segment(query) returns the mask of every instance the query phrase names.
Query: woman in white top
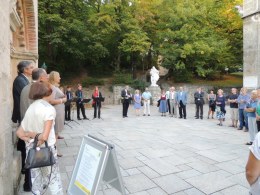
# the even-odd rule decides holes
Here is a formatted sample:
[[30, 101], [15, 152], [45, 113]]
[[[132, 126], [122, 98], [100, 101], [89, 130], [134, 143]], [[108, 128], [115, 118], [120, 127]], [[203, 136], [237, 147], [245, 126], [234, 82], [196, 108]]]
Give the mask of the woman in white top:
[[49, 102], [52, 92], [51, 85], [46, 83], [40, 82], [34, 82], [31, 86], [29, 98], [35, 100], [30, 106], [26, 112], [20, 127], [18, 128], [17, 133], [18, 137], [26, 142], [26, 147], [27, 155], [29, 150], [33, 145], [33, 140], [37, 134], [41, 134], [38, 137], [38, 146], [42, 145], [46, 141], [47, 141], [53, 152], [56, 162], [51, 169], [51, 166], [39, 168], [35, 168], [30, 170], [31, 173], [32, 191], [35, 194], [42, 194], [46, 191], [46, 187], [49, 183], [49, 189], [52, 195], [63, 195], [62, 185], [59, 171], [57, 155], [57, 151], [55, 145], [56, 141], [54, 127], [54, 123], [56, 115], [56, 112], [54, 108]]
[[250, 194], [253, 195], [259, 195], [260, 193], [260, 133], [257, 133], [257, 134], [253, 143], [249, 148], [250, 150], [250, 152], [248, 160], [246, 167], [246, 176], [247, 180], [250, 185]]

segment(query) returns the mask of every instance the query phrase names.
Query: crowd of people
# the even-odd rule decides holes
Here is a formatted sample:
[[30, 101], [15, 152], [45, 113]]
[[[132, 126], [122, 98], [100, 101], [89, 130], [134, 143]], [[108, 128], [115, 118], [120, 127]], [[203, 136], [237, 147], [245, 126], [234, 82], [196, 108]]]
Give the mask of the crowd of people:
[[[60, 82], [61, 78], [59, 72], [53, 71], [48, 74], [43, 68], [35, 68], [31, 62], [27, 61], [21, 61], [17, 66], [18, 74], [13, 83], [13, 94], [14, 104], [12, 117], [12, 121], [18, 124], [17, 134], [18, 138], [17, 149], [21, 151], [22, 159], [22, 173], [25, 174], [24, 191], [31, 191], [36, 194], [41, 193], [41, 185], [35, 177], [45, 177], [50, 179], [48, 186], [52, 194], [63, 194], [62, 185], [60, 177], [58, 162], [58, 157], [63, 157], [58, 151], [56, 144], [58, 139], [65, 139], [58, 134], [64, 129], [65, 121], [71, 121], [71, 104], [75, 102], [77, 110], [77, 119], [80, 120], [84, 119], [88, 120], [85, 111], [84, 103], [89, 102], [92, 98], [92, 106], [94, 110], [93, 119], [97, 118], [101, 119], [101, 103], [104, 98], [96, 85], [91, 95], [91, 99], [87, 99], [84, 95], [81, 84], [78, 84], [77, 89], [73, 94], [71, 86], [67, 86], [65, 92], [60, 86]], [[240, 94], [236, 88], [232, 88], [230, 95], [225, 95], [222, 89], [219, 88], [216, 95], [212, 89], [207, 95], [200, 87], [194, 94], [194, 100], [196, 108], [195, 119], [199, 119], [203, 120], [205, 100], [208, 100], [208, 110], [207, 117], [208, 119], [216, 117], [219, 121], [218, 125], [222, 127], [226, 117], [226, 102], [228, 102], [230, 107], [230, 126], [239, 130], [249, 131], [249, 140], [245, 145], [251, 145], [247, 168], [247, 178], [250, 184], [255, 184], [260, 174], [260, 149], [259, 151], [260, 136], [258, 132], [260, 131], [260, 90], [253, 90], [249, 95], [246, 88], [241, 88]], [[160, 97], [156, 100], [147, 87], [142, 94], [138, 89], [131, 95], [128, 85], [121, 92], [121, 101], [123, 106], [123, 110], [122, 114], [123, 118], [128, 117], [128, 108], [132, 102], [137, 116], [141, 116], [141, 110], [143, 107], [143, 116], [151, 116], [151, 111], [150, 106], [152, 102], [156, 102], [162, 117], [168, 116], [183, 119], [187, 119], [187, 115], [186, 108], [188, 100], [188, 93], [181, 86], [177, 92], [173, 86], [168, 90], [162, 89]], [[46, 140], [53, 153], [57, 163], [51, 167], [37, 168], [28, 170], [24, 168], [29, 149], [33, 146], [33, 140], [37, 134], [38, 138], [38, 146], [41, 146]], [[80, 115], [81, 112], [83, 119]]]
[[[230, 94], [226, 95], [222, 89], [218, 89], [216, 95], [212, 89], [207, 95], [200, 86], [194, 94], [194, 100], [196, 108], [194, 119], [203, 119], [204, 115], [204, 106], [207, 99], [208, 105], [208, 110], [207, 119], [212, 119], [215, 117], [220, 122], [216, 125], [223, 126], [223, 123], [226, 119], [226, 103], [229, 103], [230, 109], [230, 127], [236, 128], [238, 130], [244, 130], [245, 132], [249, 132], [249, 141], [245, 144], [251, 146], [256, 135], [260, 130], [260, 90], [253, 90], [249, 95], [246, 88], [241, 88], [239, 94], [237, 88], [232, 88]], [[143, 116], [151, 116], [150, 109], [151, 101], [157, 102], [158, 110], [161, 114], [162, 117], [166, 117], [168, 112], [170, 117], [173, 117], [177, 118], [178, 114], [180, 119], [187, 119], [187, 115], [186, 108], [188, 100], [188, 95], [182, 86], [177, 92], [173, 86], [169, 88], [169, 90], [162, 89], [161, 94], [158, 100], [152, 96], [147, 87], [141, 95], [140, 90], [136, 90], [134, 95], [130, 94], [129, 86], [126, 86], [121, 92], [122, 103], [123, 107], [123, 118], [128, 117], [127, 115], [129, 104], [133, 103], [133, 107], [137, 116], [140, 116], [141, 109], [143, 105]]]
[[[71, 106], [72, 102], [75, 102], [77, 110], [77, 119], [81, 121], [80, 110], [84, 119], [87, 119], [85, 112], [84, 102], [91, 100], [87, 99], [83, 96], [82, 85], [79, 83], [74, 96], [71, 90], [71, 86], [67, 86], [67, 90], [65, 91], [61, 88], [60, 83], [61, 78], [59, 72], [53, 71], [48, 74], [45, 69], [39, 68], [35, 68], [31, 61], [21, 61], [17, 66], [18, 74], [13, 83], [13, 97], [14, 103], [12, 117], [12, 121], [18, 124], [17, 137], [18, 135], [17, 150], [21, 151], [22, 161], [22, 174], [25, 174], [25, 178], [23, 186], [24, 191], [36, 194], [42, 194], [42, 190], [46, 190], [46, 185], [40, 182], [49, 178], [49, 183], [47, 183], [50, 190], [51, 194], [63, 194], [62, 185], [60, 177], [58, 162], [58, 157], [62, 157], [57, 148], [56, 143], [57, 139], [65, 139], [58, 134], [64, 129], [65, 121], [69, 121], [72, 119], [71, 114]], [[46, 140], [54, 155], [56, 162], [52, 167], [46, 167], [30, 169], [25, 169], [25, 163], [28, 152], [33, 146], [33, 140], [37, 134], [38, 140], [38, 146], [42, 146]], [[93, 89], [92, 98], [92, 106], [94, 110], [93, 118], [101, 118], [101, 103], [104, 99], [97, 86]]]

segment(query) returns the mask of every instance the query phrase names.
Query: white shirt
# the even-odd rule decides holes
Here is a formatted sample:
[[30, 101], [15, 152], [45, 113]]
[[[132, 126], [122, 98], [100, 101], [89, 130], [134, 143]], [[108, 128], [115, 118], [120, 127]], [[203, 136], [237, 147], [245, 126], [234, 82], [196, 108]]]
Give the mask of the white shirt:
[[[258, 160], [260, 160], [260, 133], [257, 133], [257, 134], [253, 143], [249, 148], [250, 150], [256, 158]], [[260, 193], [260, 178], [258, 177], [257, 181], [252, 185], [250, 187], [250, 193], [253, 195], [259, 195]]]
[[53, 120], [53, 122], [49, 136], [47, 141], [49, 146], [53, 146], [56, 142], [54, 127], [56, 112], [53, 106], [48, 103], [47, 101], [41, 99], [33, 102], [30, 106], [26, 112], [23, 120], [21, 123], [22, 128], [26, 131], [30, 131], [38, 133], [42, 133], [44, 129], [44, 125], [45, 121], [52, 120]]

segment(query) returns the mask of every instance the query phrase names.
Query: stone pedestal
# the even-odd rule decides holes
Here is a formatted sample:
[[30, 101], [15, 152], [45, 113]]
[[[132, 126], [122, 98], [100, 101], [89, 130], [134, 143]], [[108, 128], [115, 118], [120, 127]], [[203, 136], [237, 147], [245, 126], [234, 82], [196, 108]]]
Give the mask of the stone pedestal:
[[152, 86], [148, 87], [148, 88], [152, 96], [152, 99], [151, 104], [155, 105], [156, 102], [158, 102], [156, 101], [160, 99], [161, 94], [161, 90], [159, 86]]
[[244, 0], [243, 11], [243, 49], [244, 53], [243, 58], [244, 63], [243, 66], [244, 73], [243, 74], [243, 86], [252, 89], [258, 88], [260, 85], [260, 46], [259, 48], [260, 43], [260, 39], [259, 35], [260, 31], [260, 16], [259, 12], [260, 8], [260, 0]]

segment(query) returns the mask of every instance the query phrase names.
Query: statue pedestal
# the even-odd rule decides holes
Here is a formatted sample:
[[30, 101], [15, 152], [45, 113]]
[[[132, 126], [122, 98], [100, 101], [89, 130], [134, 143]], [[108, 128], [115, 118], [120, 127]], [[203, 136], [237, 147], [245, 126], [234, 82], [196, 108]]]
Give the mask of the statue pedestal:
[[159, 86], [152, 86], [148, 87], [148, 88], [152, 96], [152, 100], [151, 104], [154, 105], [156, 105], [158, 100], [160, 99], [161, 95], [161, 90]]

